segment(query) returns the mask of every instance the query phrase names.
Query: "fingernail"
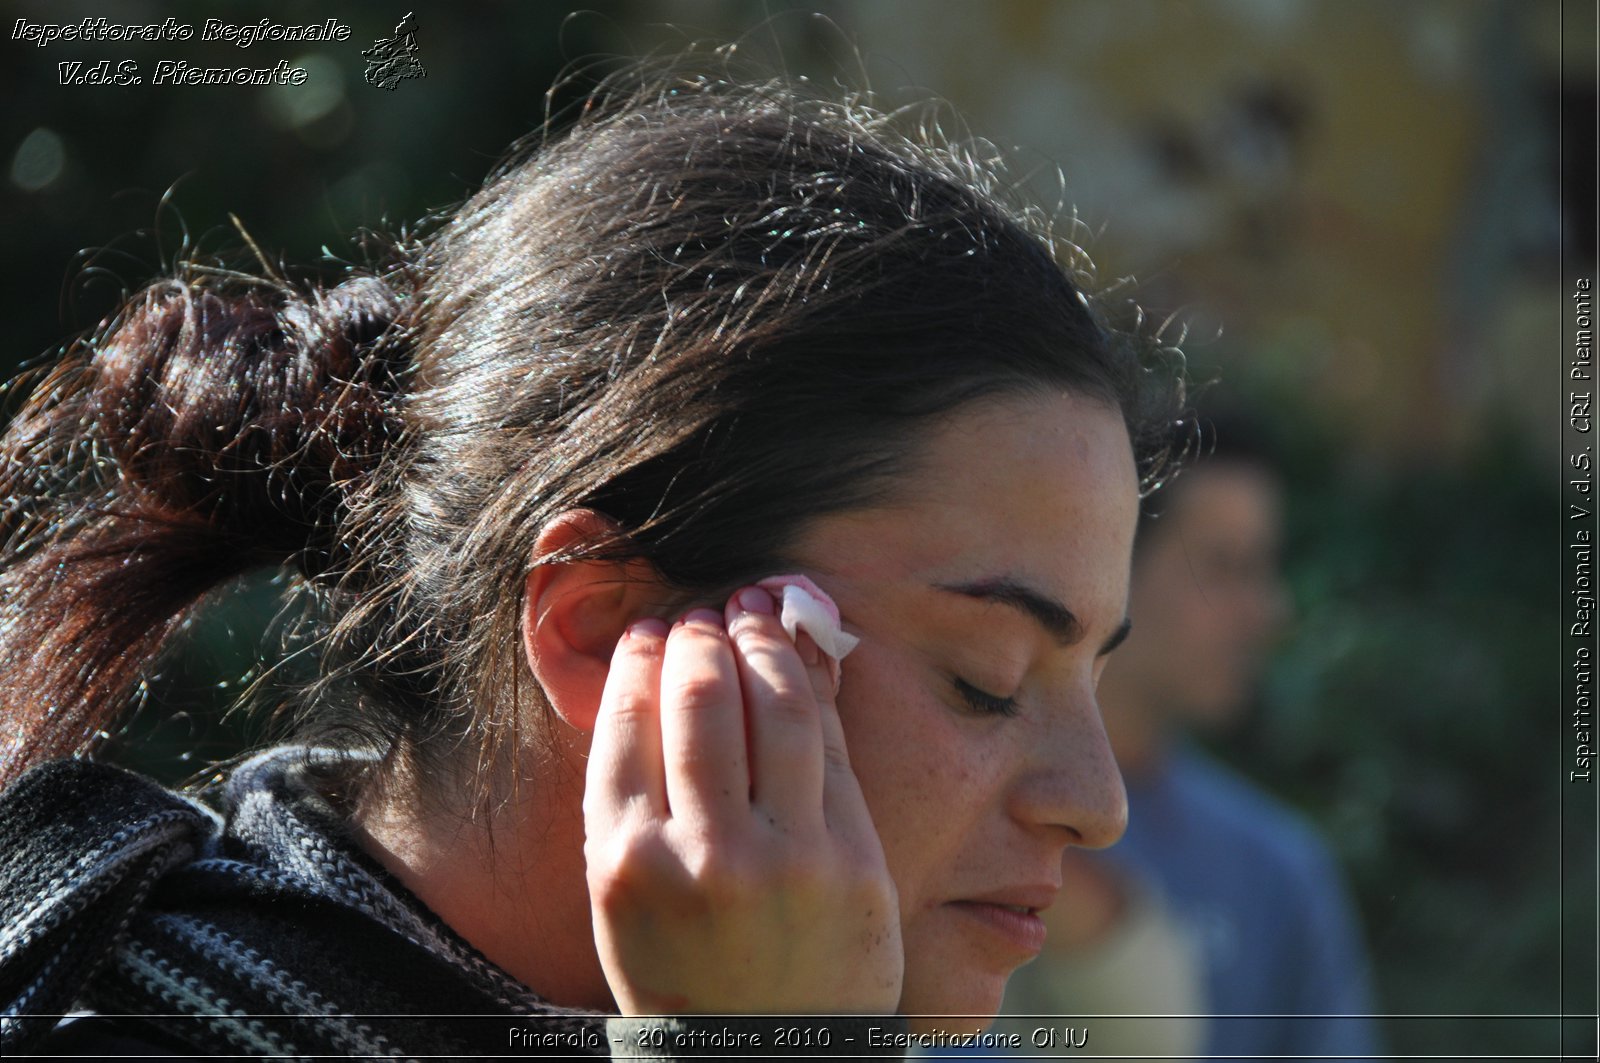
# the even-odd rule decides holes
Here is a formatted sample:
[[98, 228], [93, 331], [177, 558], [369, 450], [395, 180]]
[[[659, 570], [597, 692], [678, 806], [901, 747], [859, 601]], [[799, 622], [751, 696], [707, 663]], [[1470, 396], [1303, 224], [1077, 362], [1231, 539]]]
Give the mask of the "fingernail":
[[775, 605], [773, 597], [765, 590], [755, 587], [748, 587], [739, 591], [735, 599], [739, 607], [747, 612], [768, 615], [775, 615]]
[[679, 623], [685, 624], [694, 623], [722, 630], [723, 625], [723, 619], [721, 615], [709, 608], [696, 608], [686, 613]]
[[668, 634], [669, 630], [667, 623], [660, 619], [652, 617], [646, 617], [634, 621], [627, 627], [627, 635], [632, 638], [663, 638]]

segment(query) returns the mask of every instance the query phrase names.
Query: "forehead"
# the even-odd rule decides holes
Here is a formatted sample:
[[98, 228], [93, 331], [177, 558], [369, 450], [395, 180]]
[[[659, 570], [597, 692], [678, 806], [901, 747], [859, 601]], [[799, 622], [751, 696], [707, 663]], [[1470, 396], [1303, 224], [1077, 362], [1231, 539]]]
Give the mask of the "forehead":
[[1004, 577], [1022, 580], [1066, 601], [1074, 610], [1105, 609], [1121, 621], [1138, 503], [1136, 467], [1121, 413], [1102, 402], [1064, 394], [994, 400], [971, 405], [927, 430], [907, 470], [882, 505], [819, 519], [801, 536], [796, 559], [857, 590], [891, 591]]
[[1274, 541], [1279, 534], [1282, 517], [1282, 487], [1276, 474], [1263, 465], [1247, 461], [1214, 460], [1181, 473], [1166, 489], [1170, 497], [1153, 499], [1154, 516], [1144, 531], [1146, 546], [1183, 540], [1192, 543], [1199, 541], [1238, 542]]

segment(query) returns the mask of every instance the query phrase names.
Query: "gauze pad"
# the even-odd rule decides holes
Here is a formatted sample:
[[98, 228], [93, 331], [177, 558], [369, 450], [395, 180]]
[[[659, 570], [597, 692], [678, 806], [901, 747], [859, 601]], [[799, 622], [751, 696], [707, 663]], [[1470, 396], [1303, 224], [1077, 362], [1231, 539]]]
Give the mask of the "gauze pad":
[[793, 640], [802, 631], [806, 632], [828, 659], [836, 691], [840, 681], [839, 661], [858, 645], [860, 639], [845, 632], [842, 627], [838, 608], [831, 598], [812, 581], [803, 575], [780, 575], [759, 581], [757, 585], [771, 593], [779, 602], [778, 615], [783, 627]]

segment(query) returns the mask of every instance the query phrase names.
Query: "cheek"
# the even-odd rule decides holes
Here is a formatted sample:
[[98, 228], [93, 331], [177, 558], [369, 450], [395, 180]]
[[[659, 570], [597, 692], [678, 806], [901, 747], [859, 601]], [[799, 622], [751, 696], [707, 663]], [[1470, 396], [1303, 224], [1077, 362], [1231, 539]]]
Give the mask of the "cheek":
[[903, 899], [936, 867], [952, 862], [966, 828], [960, 810], [977, 809], [983, 773], [952, 712], [933, 693], [927, 667], [881, 646], [864, 644], [845, 663], [839, 707], [850, 759]]

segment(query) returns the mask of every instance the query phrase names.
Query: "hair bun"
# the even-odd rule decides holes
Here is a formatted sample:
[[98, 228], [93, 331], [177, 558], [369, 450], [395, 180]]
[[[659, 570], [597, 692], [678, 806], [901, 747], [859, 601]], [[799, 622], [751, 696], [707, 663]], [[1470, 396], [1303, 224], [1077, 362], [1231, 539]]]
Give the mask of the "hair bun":
[[227, 295], [180, 280], [153, 286], [136, 299], [94, 350], [87, 413], [106, 459], [99, 470], [121, 505], [148, 519], [201, 524], [258, 559], [296, 557], [313, 573], [334, 542], [343, 490], [368, 469], [398, 428], [392, 410], [401, 359], [393, 339], [404, 300], [380, 278], [366, 276], [305, 295], [257, 289]]
[[398, 429], [394, 402], [407, 361], [402, 296], [377, 277], [359, 277], [329, 290], [258, 286], [227, 292], [188, 277], [160, 282], [140, 291], [93, 339], [75, 344], [35, 389], [4, 433], [0, 464], [4, 548], [0, 558], [0, 681], [0, 782], [35, 760], [85, 749], [194, 604], [210, 590], [256, 566], [293, 561], [309, 578], [333, 574], [344, 564], [340, 533], [355, 483], [364, 479]]

